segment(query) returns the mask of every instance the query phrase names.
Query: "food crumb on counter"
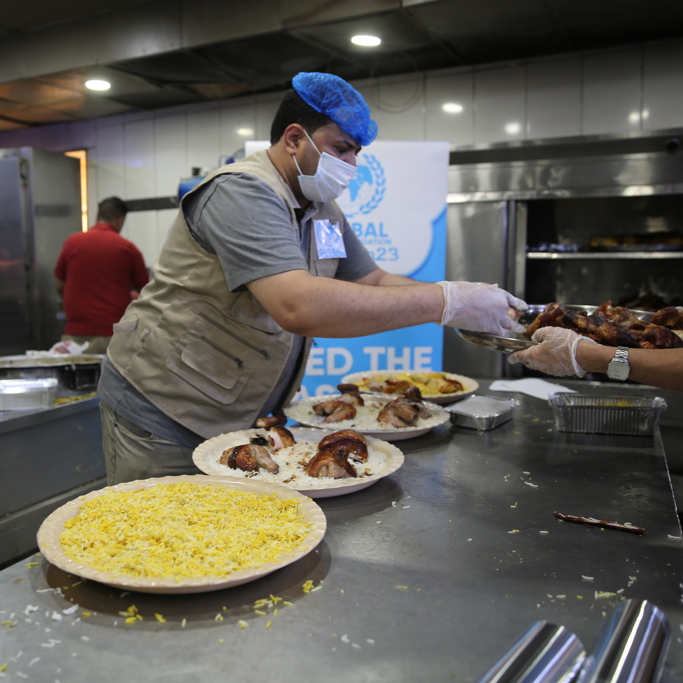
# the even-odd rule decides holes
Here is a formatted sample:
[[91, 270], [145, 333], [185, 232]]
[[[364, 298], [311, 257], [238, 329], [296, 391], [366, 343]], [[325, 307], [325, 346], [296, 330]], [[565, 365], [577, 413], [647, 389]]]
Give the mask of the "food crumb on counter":
[[523, 482], [527, 485], [533, 488], [538, 488], [538, 485], [530, 482]]
[[181, 622], [181, 628], [185, 628], [187, 622], [186, 618], [183, 618]]
[[247, 622], [243, 620], [240, 620], [237, 622], [240, 628], [240, 629], [244, 629], [248, 628], [248, 624]]
[[26, 563], [25, 567], [32, 568], [39, 565], [41, 563], [37, 562], [29, 562], [31, 563]]
[[408, 590], [408, 586], [404, 585], [396, 585], [395, 588], [401, 590]]
[[155, 613], [154, 616], [159, 623], [166, 623], [167, 621], [161, 614], [157, 613]]
[[595, 599], [602, 599], [612, 597], [617, 597], [617, 593], [613, 592], [599, 591], [595, 591]]
[[590, 582], [594, 581], [594, 577], [589, 576], [581, 575], [582, 580]]
[[223, 616], [219, 613], [214, 617], [214, 619], [216, 622], [220, 622], [224, 621], [224, 620]]
[[547, 530], [541, 530], [540, 529], [539, 534], [543, 534], [545, 535], [549, 533]]
[[508, 530], [508, 534], [513, 534], [520, 533], [520, 530], [518, 529], [514, 529], [509, 531]]

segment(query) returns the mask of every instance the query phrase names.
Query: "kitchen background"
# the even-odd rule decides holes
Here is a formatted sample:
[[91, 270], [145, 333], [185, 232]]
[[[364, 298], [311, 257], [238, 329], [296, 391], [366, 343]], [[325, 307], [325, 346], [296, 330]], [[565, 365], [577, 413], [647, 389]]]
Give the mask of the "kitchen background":
[[[617, 136], [629, 138], [683, 128], [683, 40], [670, 40], [501, 63], [416, 72], [410, 74], [351, 81], [368, 100], [382, 140], [448, 140], [453, 151], [567, 138]], [[244, 147], [245, 139], [268, 139], [271, 118], [281, 97], [281, 91], [222, 100], [0, 132], [0, 148], [30, 146], [56, 151], [87, 149], [89, 221], [93, 223], [98, 200], [116, 194], [127, 200], [176, 196], [180, 179], [191, 175], [193, 168], [209, 169]], [[176, 211], [172, 208], [131, 212], [122, 234], [139, 246], [149, 266], [154, 262]]]

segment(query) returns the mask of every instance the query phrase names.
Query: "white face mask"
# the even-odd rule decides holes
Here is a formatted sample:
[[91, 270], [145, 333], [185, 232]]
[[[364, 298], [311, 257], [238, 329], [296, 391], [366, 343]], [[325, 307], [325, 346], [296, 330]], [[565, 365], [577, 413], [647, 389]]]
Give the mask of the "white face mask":
[[323, 202], [329, 202], [337, 199], [355, 176], [357, 171], [356, 167], [325, 152], [321, 154], [305, 130], [304, 132], [320, 156], [316, 173], [312, 176], [302, 174], [295, 155], [293, 157], [299, 174], [298, 178], [302, 194], [311, 201]]

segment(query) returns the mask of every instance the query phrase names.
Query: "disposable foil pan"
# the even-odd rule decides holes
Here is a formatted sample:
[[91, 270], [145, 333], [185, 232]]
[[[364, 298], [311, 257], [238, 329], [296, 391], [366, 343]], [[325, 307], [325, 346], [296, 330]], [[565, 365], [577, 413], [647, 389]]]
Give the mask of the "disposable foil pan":
[[547, 399], [553, 410], [555, 425], [559, 431], [604, 434], [647, 436], [652, 435], [658, 426], [661, 413], [667, 406], [666, 401], [660, 397], [650, 398], [646, 397], [596, 396], [565, 392], [551, 394]]
[[43, 378], [39, 379], [12, 379], [0, 380], [0, 411], [19, 410], [32, 410], [52, 407], [54, 398], [58, 383], [57, 378]]
[[562, 626], [558, 626], [544, 621], [537, 621], [519, 637], [483, 677], [477, 683], [567, 683], [574, 680], [576, 674], [585, 660], [586, 650], [576, 635]]
[[580, 683], [656, 683], [660, 680], [670, 639], [671, 628], [665, 614], [657, 607], [648, 601], [631, 599], [620, 603], [601, 631], [597, 643], [586, 659], [578, 679]]
[[514, 410], [518, 403], [517, 399], [508, 399], [475, 394], [457, 403], [446, 407], [451, 414], [451, 421], [460, 426], [480, 430], [491, 430], [512, 418]]

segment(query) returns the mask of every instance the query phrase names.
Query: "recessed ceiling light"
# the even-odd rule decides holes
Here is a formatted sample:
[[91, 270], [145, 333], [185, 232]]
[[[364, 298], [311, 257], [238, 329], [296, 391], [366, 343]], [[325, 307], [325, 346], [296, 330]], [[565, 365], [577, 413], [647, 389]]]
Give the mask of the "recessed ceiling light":
[[505, 125], [505, 132], [510, 135], [515, 135], [520, 133], [521, 127], [520, 123], [516, 122], [511, 122]]
[[87, 81], [86, 80], [85, 85], [88, 89], [100, 91], [108, 90], [111, 87], [109, 82], [104, 80], [98, 79], [91, 79]]
[[361, 46], [374, 47], [380, 45], [381, 39], [378, 37], [370, 35], [356, 35], [351, 38], [351, 42], [357, 45]]
[[244, 137], [251, 136], [254, 134], [254, 130], [249, 128], [240, 128], [236, 130], [237, 134]]
[[455, 114], [463, 112], [464, 108], [461, 104], [453, 102], [447, 102], [442, 105], [442, 110], [447, 113], [451, 114]]

